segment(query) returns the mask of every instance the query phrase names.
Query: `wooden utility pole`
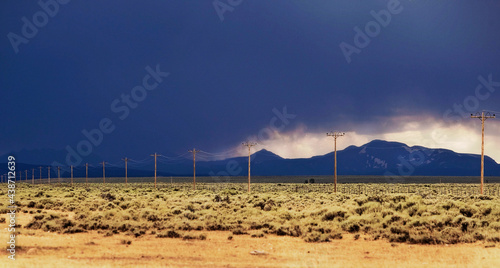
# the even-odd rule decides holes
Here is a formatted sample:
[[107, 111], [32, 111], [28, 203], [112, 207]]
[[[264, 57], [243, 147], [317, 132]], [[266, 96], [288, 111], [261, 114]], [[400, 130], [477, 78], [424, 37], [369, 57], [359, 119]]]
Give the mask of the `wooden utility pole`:
[[25, 170], [25, 179], [27, 183], [28, 177], [27, 170]]
[[345, 135], [345, 133], [343, 132], [331, 132], [326, 134], [328, 136], [332, 136], [334, 139], [334, 191], [336, 194], [337, 190], [337, 157], [336, 142], [337, 138]]
[[58, 173], [58, 180], [59, 186], [61, 184], [60, 175], [60, 167], [59, 166], [57, 167]]
[[34, 184], [34, 170], [35, 170], [33, 167], [32, 172], [32, 184]]
[[471, 118], [477, 118], [481, 120], [482, 126], [482, 134], [481, 153], [481, 185], [480, 189], [481, 195], [483, 194], [484, 174], [484, 124], [486, 119], [491, 118], [495, 118], [495, 114], [491, 114], [488, 112], [483, 111], [480, 113], [476, 113], [476, 115], [471, 114]]
[[42, 166], [39, 166], [40, 174], [39, 180], [41, 181], [42, 179]]
[[196, 172], [195, 161], [195, 157], [197, 152], [201, 152], [200, 151], [195, 149], [194, 147], [193, 150], [189, 150], [188, 152], [192, 152], [193, 154], [193, 190], [196, 190]]
[[106, 162], [104, 161], [101, 163], [103, 167], [103, 184], [105, 184], [105, 166]]
[[88, 163], [85, 164], [86, 168], [86, 186], [88, 186]]
[[155, 180], [155, 190], [157, 187], [157, 156], [162, 156], [156, 153], [153, 154], [155, 155], [151, 155], [149, 156], [154, 156], [155, 160], [155, 170], [154, 174]]
[[250, 164], [251, 160], [250, 161], [251, 151], [251, 147], [255, 146], [258, 143], [245, 142], [241, 144], [248, 147], [248, 192], [250, 192], [250, 188], [251, 174], [250, 168], [251, 168]]
[[50, 184], [50, 166], [48, 166], [48, 184]]
[[70, 166], [71, 172], [71, 186], [73, 186], [73, 166], [72, 165]]
[[125, 162], [125, 182], [127, 186], [127, 179], [128, 175], [127, 170], [127, 166], [128, 158], [123, 158], [125, 159], [121, 159]]

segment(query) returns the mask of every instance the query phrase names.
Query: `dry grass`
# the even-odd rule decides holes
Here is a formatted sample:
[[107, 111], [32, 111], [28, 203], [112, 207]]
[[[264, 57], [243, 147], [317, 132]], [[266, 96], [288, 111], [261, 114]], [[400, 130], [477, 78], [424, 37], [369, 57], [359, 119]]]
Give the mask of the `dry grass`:
[[[472, 243], [477, 241], [500, 242], [500, 199], [488, 196], [472, 196], [462, 197], [435, 195], [398, 194], [354, 195], [319, 193], [298, 193], [288, 192], [248, 193], [225, 189], [219, 192], [193, 191], [182, 192], [171, 189], [154, 190], [150, 188], [136, 187], [141, 185], [114, 185], [110, 186], [93, 185], [88, 188], [78, 187], [56, 187], [23, 185], [19, 191], [17, 204], [23, 212], [33, 214], [33, 219], [24, 226], [29, 229], [65, 233], [76, 233], [96, 230], [108, 236], [122, 233], [137, 237], [150, 233], [169, 238], [168, 231], [179, 232], [178, 237], [184, 237], [183, 232], [196, 230], [201, 231], [232, 231], [234, 235], [244, 234], [252, 230], [260, 230], [264, 235], [271, 234], [304, 238], [308, 242], [326, 242], [342, 238], [343, 233], [356, 233], [367, 234], [374, 238], [381, 238], [394, 242], [405, 242], [415, 244], [441, 244]], [[185, 239], [197, 239], [189, 236]]]

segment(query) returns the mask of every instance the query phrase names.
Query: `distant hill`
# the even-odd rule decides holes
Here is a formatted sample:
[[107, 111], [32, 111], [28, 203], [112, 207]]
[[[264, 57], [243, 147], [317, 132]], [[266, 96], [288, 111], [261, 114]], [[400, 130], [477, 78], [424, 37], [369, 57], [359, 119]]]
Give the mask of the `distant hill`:
[[[338, 175], [384, 175], [407, 176], [476, 176], [480, 174], [480, 155], [472, 154], [461, 154], [445, 149], [436, 149], [419, 146], [409, 146], [403, 143], [378, 140], [374, 140], [361, 146], [350, 146], [337, 152], [338, 170]], [[251, 169], [253, 175], [270, 176], [291, 175], [329, 175], [333, 174], [334, 156], [333, 152], [324, 155], [298, 159], [286, 159], [266, 150], [261, 150], [251, 155], [252, 164]], [[223, 160], [211, 161], [196, 161], [196, 171], [198, 176], [245, 176], [248, 171], [248, 157], [236, 157]], [[192, 160], [188, 158], [181, 158], [174, 161], [158, 162], [158, 176], [192, 176]], [[154, 166], [151, 162], [142, 166], [129, 166], [129, 176], [153, 176]], [[485, 176], [500, 176], [500, 165], [489, 157], [485, 155]], [[31, 165], [26, 165], [22, 156], [22, 163], [17, 163], [22, 170], [26, 169], [37, 168], [42, 160], [35, 157], [27, 159]], [[105, 168], [108, 176], [123, 176], [124, 172], [123, 167], [110, 166]], [[102, 168], [98, 166], [93, 166], [88, 168], [91, 176], [102, 176]], [[0, 172], [6, 173], [6, 165], [1, 165]], [[83, 167], [76, 167], [77, 172], [82, 172]], [[44, 166], [49, 163], [43, 162]]]

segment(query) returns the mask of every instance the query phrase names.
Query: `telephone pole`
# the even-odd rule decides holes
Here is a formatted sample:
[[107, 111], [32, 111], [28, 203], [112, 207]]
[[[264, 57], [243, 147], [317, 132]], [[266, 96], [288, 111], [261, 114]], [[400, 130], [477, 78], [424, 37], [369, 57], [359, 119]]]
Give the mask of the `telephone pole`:
[[125, 182], [127, 186], [127, 179], [128, 175], [127, 170], [127, 166], [128, 158], [125, 158], [121, 160], [125, 161]]
[[103, 184], [105, 184], [105, 166], [106, 162], [104, 161], [101, 163], [103, 167]]
[[471, 114], [471, 118], [477, 118], [481, 120], [482, 126], [482, 134], [481, 153], [481, 185], [480, 189], [481, 195], [483, 194], [484, 174], [484, 124], [486, 119], [491, 118], [495, 118], [495, 114], [491, 114], [488, 112], [483, 111], [480, 113], [476, 113], [476, 115]]
[[34, 170], [35, 170], [33, 167], [32, 172], [32, 184], [34, 184]]
[[40, 174], [39, 180], [41, 181], [42, 179], [42, 166], [39, 166]]
[[86, 186], [88, 186], [88, 163], [85, 164], [86, 168]]
[[73, 166], [72, 165], [70, 166], [71, 170], [71, 184], [73, 187]]
[[28, 177], [27, 174], [28, 176], [27, 172], [29, 171], [25, 170], [25, 179], [27, 183]]
[[59, 186], [61, 184], [60, 175], [60, 167], [59, 166], [57, 167], [58, 173], [58, 180]]
[[191, 150], [187, 151], [193, 153], [193, 190], [196, 190], [196, 175], [195, 160], [195, 156], [197, 152], [200, 152], [200, 150], [196, 150], [194, 147], [193, 150]]
[[334, 191], [336, 194], [337, 190], [337, 157], [336, 142], [338, 137], [341, 137], [345, 135], [345, 133], [343, 132], [329, 132], [331, 133], [326, 133], [327, 136], [332, 136], [334, 139]]
[[156, 153], [153, 154], [155, 155], [151, 155], [149, 156], [154, 156], [155, 160], [155, 174], [154, 172], [155, 180], [155, 190], [157, 187], [157, 156], [162, 156]]
[[48, 184], [50, 184], [50, 166], [48, 166]]
[[248, 147], [248, 192], [250, 192], [250, 188], [251, 174], [250, 170], [251, 166], [250, 165], [251, 147], [255, 146], [258, 143], [245, 142], [241, 144]]

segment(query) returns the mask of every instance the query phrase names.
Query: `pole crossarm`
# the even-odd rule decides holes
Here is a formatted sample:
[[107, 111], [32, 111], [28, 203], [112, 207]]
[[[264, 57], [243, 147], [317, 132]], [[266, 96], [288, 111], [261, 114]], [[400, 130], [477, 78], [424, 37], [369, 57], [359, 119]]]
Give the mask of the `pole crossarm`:
[[479, 112], [474, 115], [475, 114], [471, 114], [471, 118], [477, 118], [481, 120], [485, 120], [491, 118], [496, 118], [496, 115], [489, 112], [483, 111], [484, 112]]

